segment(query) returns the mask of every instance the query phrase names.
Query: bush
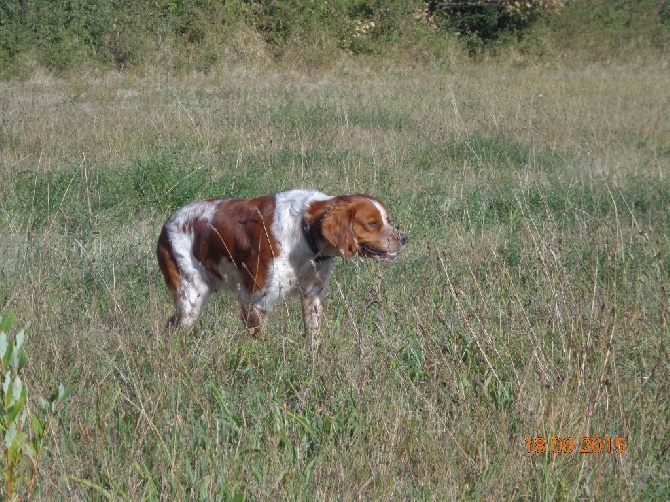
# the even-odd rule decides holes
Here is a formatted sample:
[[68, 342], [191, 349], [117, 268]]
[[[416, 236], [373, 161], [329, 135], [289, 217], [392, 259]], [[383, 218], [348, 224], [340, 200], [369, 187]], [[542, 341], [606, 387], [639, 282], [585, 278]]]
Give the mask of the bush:
[[528, 28], [544, 15], [558, 12], [571, 0], [526, 0], [522, 2], [511, 0], [475, 0], [458, 0], [450, 1], [428, 0], [428, 12], [442, 29], [462, 35], [471, 52], [501, 38], [520, 38]]
[[453, 35], [457, 36], [472, 55], [486, 49], [515, 44], [522, 40], [524, 46], [531, 46], [537, 33], [531, 28], [551, 26], [557, 47], [593, 54], [609, 54], [625, 46], [647, 46], [665, 50], [670, 39], [670, 0], [664, 0], [368, 0], [332, 0], [327, 2], [296, 0], [239, 0], [228, 2], [213, 0], [157, 0], [150, 2], [138, 0], [69, 0], [58, 2], [43, 0], [4, 0], [0, 5], [0, 78], [18, 74], [22, 55], [53, 71], [62, 72], [88, 64], [102, 68], [122, 68], [152, 63], [162, 67], [206, 71], [213, 69], [234, 43], [234, 34], [249, 28], [275, 59], [316, 65], [332, 61], [341, 54], [409, 55], [411, 59], [440, 52]]
[[24, 349], [25, 333], [21, 330], [13, 336], [8, 334], [14, 318], [13, 311], [4, 316], [0, 315], [0, 377], [3, 383], [0, 392], [0, 432], [2, 439], [0, 445], [3, 461], [0, 466], [5, 482], [4, 486], [0, 484], [0, 495], [4, 496], [4, 500], [18, 500], [23, 496], [29, 499], [36, 487], [40, 460], [45, 440], [49, 433], [62, 403], [74, 390], [74, 386], [65, 387], [60, 385], [55, 393], [47, 400], [40, 398], [38, 404], [41, 413], [32, 413], [30, 427], [25, 427], [30, 414], [27, 404], [28, 398], [27, 389], [22, 380], [20, 374], [27, 361], [27, 356]]

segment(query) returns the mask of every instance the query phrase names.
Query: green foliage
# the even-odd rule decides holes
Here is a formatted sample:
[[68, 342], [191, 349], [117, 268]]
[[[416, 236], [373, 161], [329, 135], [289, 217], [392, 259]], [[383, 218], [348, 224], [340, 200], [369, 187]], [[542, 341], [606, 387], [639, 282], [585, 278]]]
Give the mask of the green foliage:
[[[2, 460], [0, 467], [5, 483], [0, 489], [0, 494], [7, 500], [18, 500], [22, 497], [29, 498], [35, 490], [45, 441], [62, 404], [74, 391], [74, 386], [65, 387], [61, 384], [48, 400], [40, 398], [38, 404], [40, 412], [30, 414], [27, 404], [27, 389], [21, 378], [21, 373], [27, 361], [27, 356], [24, 348], [25, 334], [22, 329], [14, 335], [9, 334], [14, 318], [14, 313], [10, 311], [4, 315], [0, 314], [0, 378], [3, 382], [0, 392], [0, 432]], [[30, 415], [30, 424], [26, 423]]]
[[337, 0], [329, 2], [307, 2], [300, 0], [248, 2], [250, 8], [247, 21], [259, 31], [275, 56], [279, 56], [293, 47], [299, 47], [308, 52], [308, 47], [316, 45], [328, 46], [354, 54], [382, 53], [388, 50], [399, 38], [406, 24], [421, 7], [421, 2], [396, 0], [391, 1], [373, 0]]
[[19, 2], [6, 1], [0, 3], [0, 68], [4, 68], [4, 71], [0, 72], [0, 77], [4, 74], [11, 73], [15, 62], [23, 48], [22, 32], [23, 28], [20, 21], [21, 7]]
[[629, 57], [638, 58], [645, 53], [641, 50], [650, 47], [664, 54], [670, 46], [670, 0], [587, 0], [572, 2], [560, 16], [553, 17], [549, 22], [555, 37], [555, 43], [560, 43], [561, 49], [589, 60], [605, 60], [625, 54]]
[[472, 51], [478, 46], [482, 46], [508, 34], [519, 34], [536, 19], [538, 14], [527, 19], [505, 10], [502, 6], [487, 2], [480, 5], [472, 2], [456, 2], [447, 8], [440, 8], [444, 2], [432, 1], [429, 5], [429, 11], [434, 17], [439, 26], [448, 31], [454, 32], [464, 37], [468, 46]]
[[205, 34], [213, 29], [208, 12], [218, 10], [220, 2], [189, 2], [161, 1], [155, 2], [102, 0], [94, 2], [83, 0], [69, 0], [62, 2], [8, 0], [3, 2], [0, 26], [0, 55], [8, 65], [5, 70], [11, 70], [11, 66], [21, 52], [33, 52], [40, 63], [53, 70], [61, 71], [77, 67], [88, 61], [98, 65], [122, 67], [145, 61], [151, 48], [159, 45], [162, 39], [178, 38], [186, 45], [198, 44], [203, 41]]
[[[213, 0], [160, 0], [153, 2], [134, 0], [102, 0], [94, 2], [79, 0], [52, 2], [45, 0], [6, 0], [0, 4], [0, 77], [17, 74], [22, 57], [33, 58], [39, 64], [59, 73], [86, 64], [106, 68], [144, 65], [156, 61], [176, 67], [208, 71], [215, 67], [231, 46], [231, 37], [241, 29], [250, 29], [259, 34], [268, 53], [275, 57], [318, 65], [327, 63], [340, 54], [372, 54], [397, 56], [399, 50], [411, 57], [444, 57], [444, 41], [455, 37], [470, 54], [519, 44], [527, 51], [530, 45], [545, 43], [535, 40], [537, 24], [551, 26], [554, 44], [561, 47], [592, 45], [601, 53], [615, 51], [615, 47], [646, 44], [663, 50], [670, 40], [669, 3], [665, 0], [619, 1], [585, 0], [566, 2], [545, 0], [519, 4], [507, 0], [496, 2], [450, 2], [410, 0], [335, 0], [331, 1], [275, 0], [222, 2]], [[566, 3], [564, 11], [547, 7]]]

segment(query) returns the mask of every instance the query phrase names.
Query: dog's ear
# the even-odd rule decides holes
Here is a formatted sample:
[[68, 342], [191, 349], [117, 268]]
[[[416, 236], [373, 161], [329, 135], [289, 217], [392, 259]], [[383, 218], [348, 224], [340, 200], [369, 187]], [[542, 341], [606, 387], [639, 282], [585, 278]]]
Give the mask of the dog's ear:
[[338, 249], [341, 255], [346, 258], [350, 258], [356, 255], [358, 250], [358, 245], [352, 228], [353, 212], [353, 208], [349, 201], [338, 198], [331, 200], [320, 219], [320, 229], [322, 237], [330, 244], [334, 247]]

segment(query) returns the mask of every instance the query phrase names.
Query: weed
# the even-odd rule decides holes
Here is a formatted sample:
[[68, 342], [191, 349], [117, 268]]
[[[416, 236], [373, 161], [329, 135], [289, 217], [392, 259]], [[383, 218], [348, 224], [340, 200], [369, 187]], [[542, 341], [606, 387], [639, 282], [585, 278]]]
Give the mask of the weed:
[[[3, 382], [0, 394], [0, 431], [2, 442], [3, 461], [1, 470], [5, 481], [4, 489], [0, 491], [8, 501], [19, 500], [24, 497], [29, 499], [36, 489], [40, 470], [40, 462], [45, 446], [45, 442], [54, 427], [54, 423], [63, 403], [74, 391], [75, 386], [64, 387], [62, 384], [47, 400], [40, 398], [38, 402], [39, 413], [30, 413], [27, 406], [28, 394], [27, 389], [21, 377], [22, 371], [28, 359], [24, 349], [25, 333], [21, 330], [13, 336], [9, 334], [15, 315], [11, 312], [0, 316], [0, 376]], [[25, 423], [30, 417], [30, 427]]]

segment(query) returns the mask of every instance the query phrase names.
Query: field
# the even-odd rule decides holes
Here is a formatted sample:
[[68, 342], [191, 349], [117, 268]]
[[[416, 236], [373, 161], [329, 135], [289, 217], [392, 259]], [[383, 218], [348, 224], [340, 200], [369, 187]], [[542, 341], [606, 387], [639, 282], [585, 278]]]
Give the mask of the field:
[[[321, 72], [301, 72], [258, 66], [223, 66], [209, 73], [172, 74], [161, 69], [54, 77], [37, 70], [28, 80], [0, 82], [0, 312], [16, 311], [16, 327], [26, 329], [28, 361], [24, 371], [31, 404], [61, 383], [77, 385], [45, 446], [38, 486], [40, 499], [222, 500], [295, 499], [447, 500], [470, 499], [666, 499], [670, 494], [670, 382], [668, 306], [670, 283], [670, 80], [666, 61], [587, 64], [470, 63], [456, 59], [444, 67], [379, 64], [344, 60]], [[197, 197], [265, 195], [288, 187], [315, 188], [331, 194], [365, 192], [383, 199], [411, 241], [395, 263], [338, 259], [326, 307], [320, 351], [314, 358], [305, 347], [298, 304], [278, 307], [264, 336], [253, 340], [243, 332], [233, 300], [223, 296], [213, 302], [194, 329], [167, 333], [163, 328], [172, 306], [153, 254], [160, 226], [173, 209]]]

